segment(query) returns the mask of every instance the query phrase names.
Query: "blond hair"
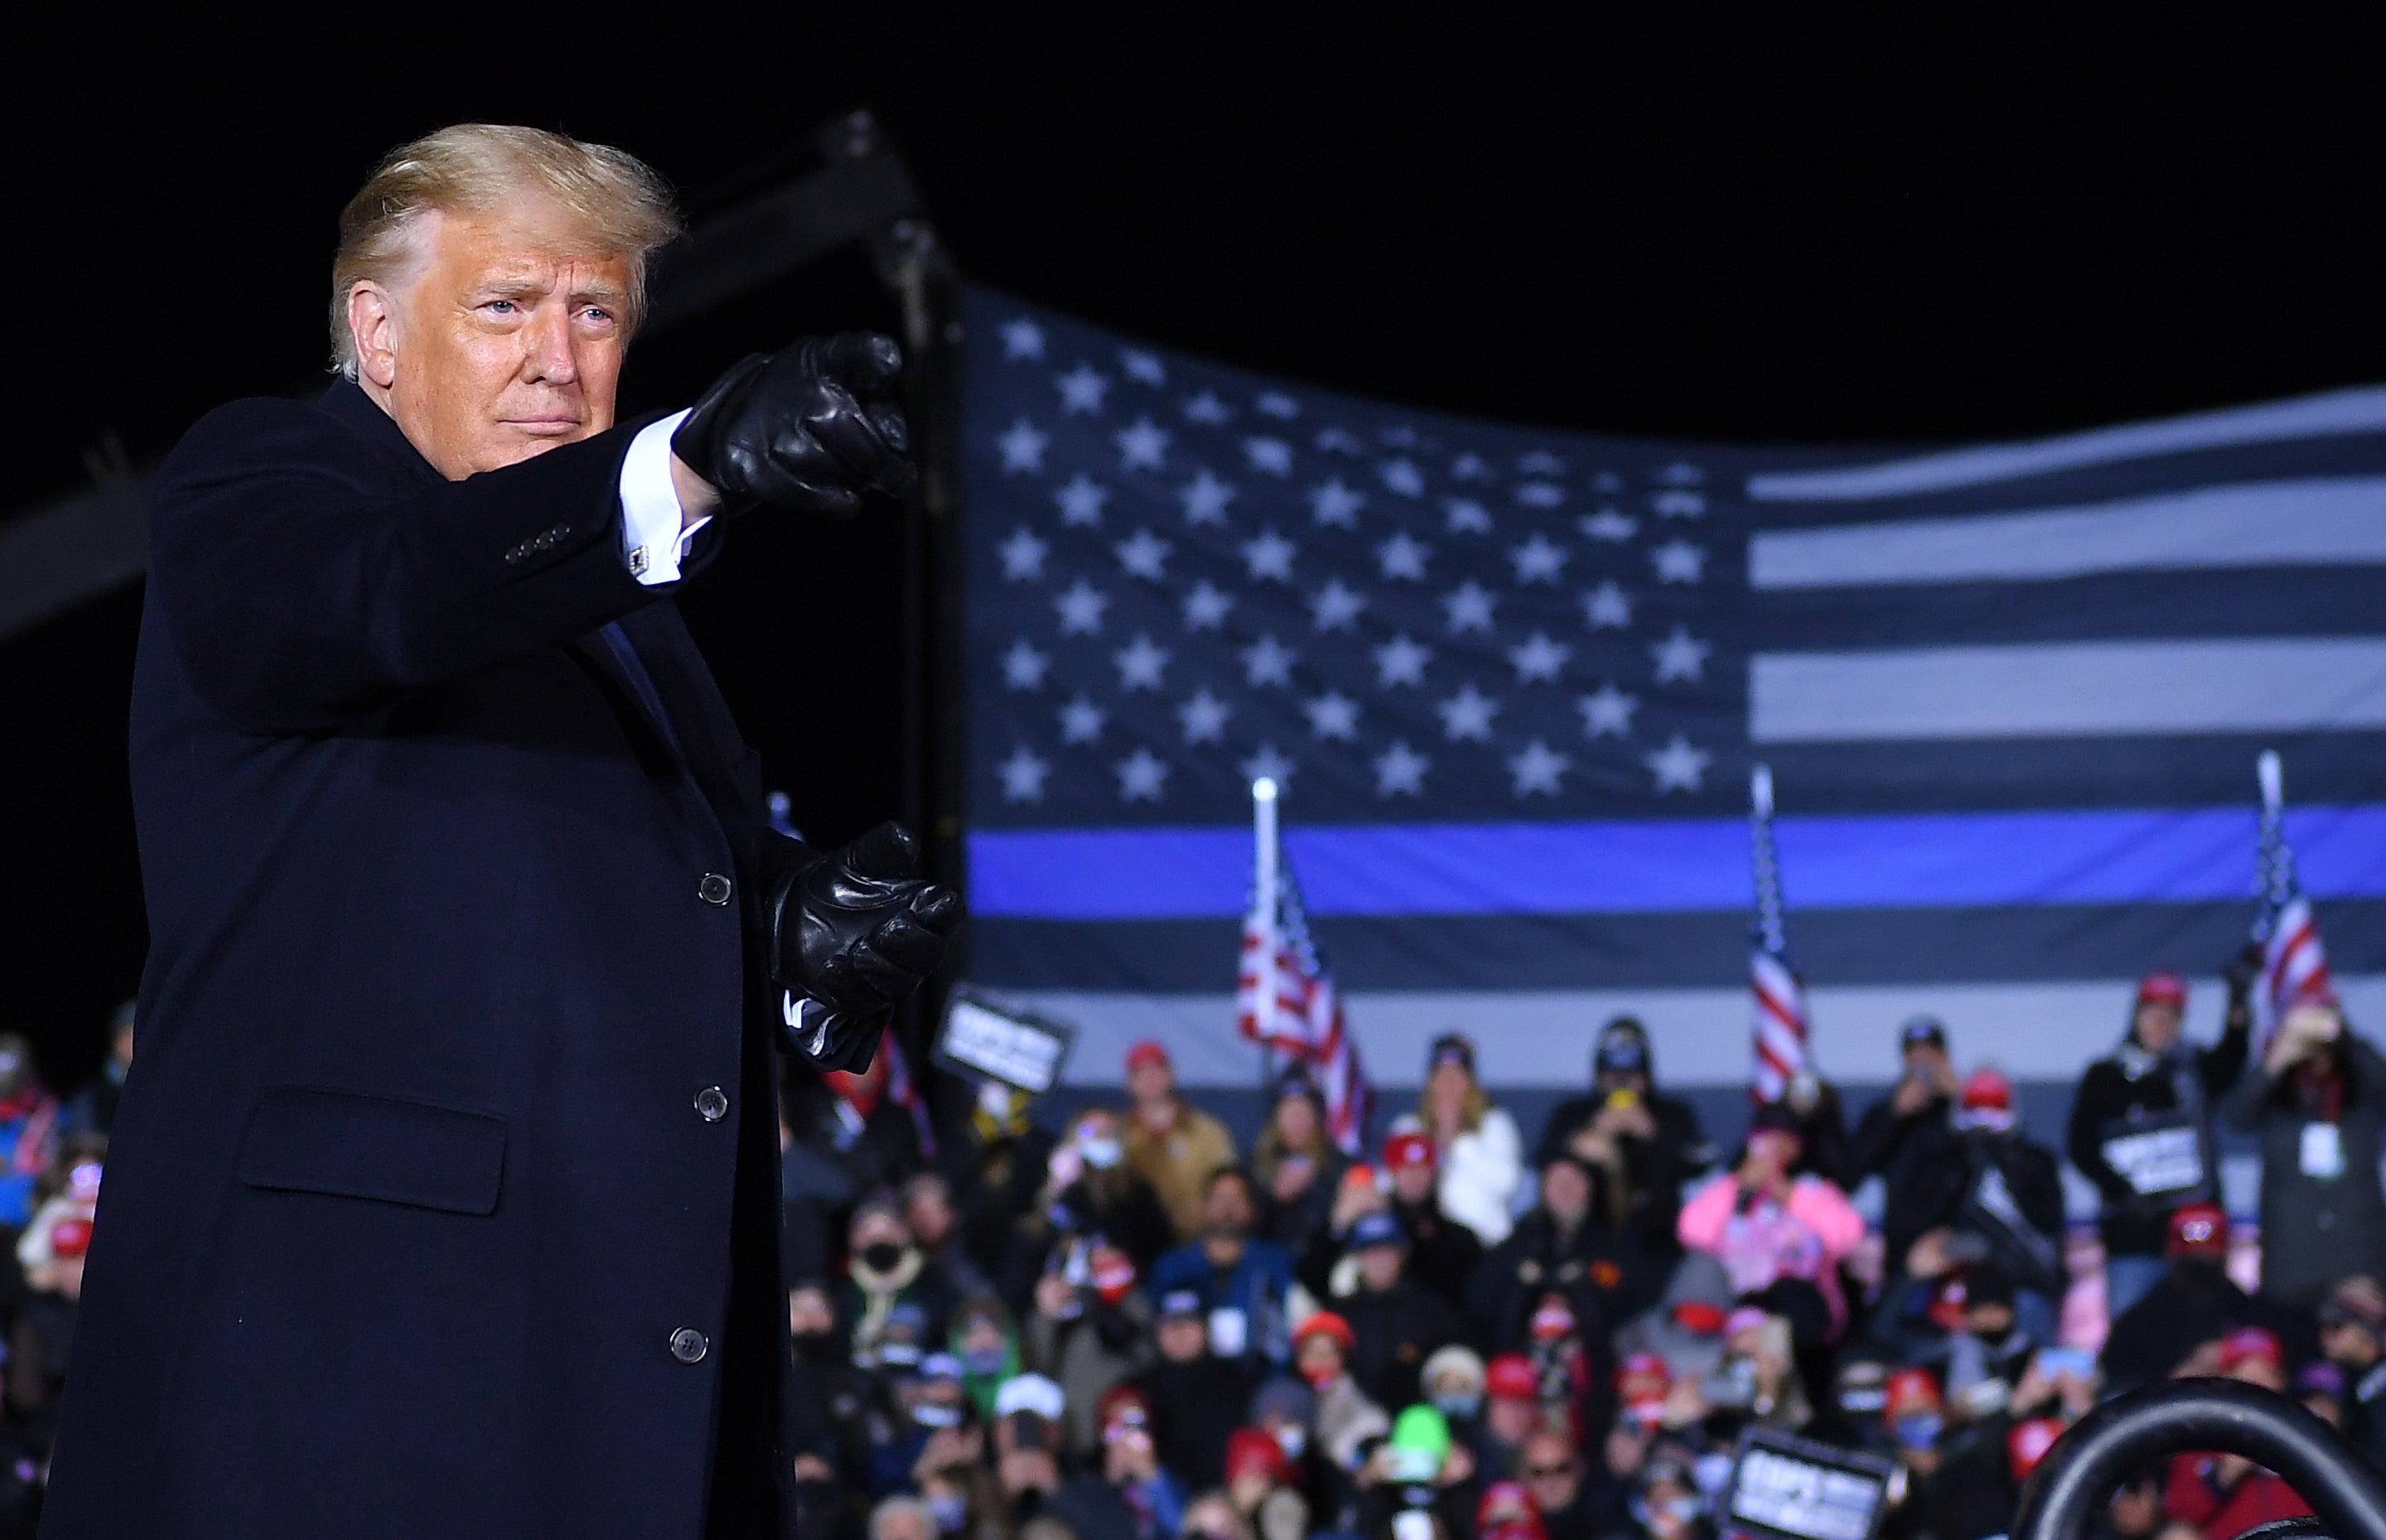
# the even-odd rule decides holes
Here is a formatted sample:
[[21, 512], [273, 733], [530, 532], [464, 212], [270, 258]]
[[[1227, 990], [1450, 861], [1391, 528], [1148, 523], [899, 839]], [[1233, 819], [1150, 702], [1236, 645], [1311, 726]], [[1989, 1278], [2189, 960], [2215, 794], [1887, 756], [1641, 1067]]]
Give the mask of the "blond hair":
[[333, 369], [351, 380], [358, 376], [358, 360], [347, 318], [348, 294], [358, 282], [393, 282], [419, 257], [412, 234], [425, 212], [483, 213], [537, 195], [558, 206], [585, 231], [593, 248], [629, 257], [633, 293], [624, 329], [634, 328], [645, 312], [647, 257], [682, 230], [670, 188], [653, 169], [622, 150], [527, 127], [471, 123], [446, 127], [389, 152], [341, 213], [330, 308]]

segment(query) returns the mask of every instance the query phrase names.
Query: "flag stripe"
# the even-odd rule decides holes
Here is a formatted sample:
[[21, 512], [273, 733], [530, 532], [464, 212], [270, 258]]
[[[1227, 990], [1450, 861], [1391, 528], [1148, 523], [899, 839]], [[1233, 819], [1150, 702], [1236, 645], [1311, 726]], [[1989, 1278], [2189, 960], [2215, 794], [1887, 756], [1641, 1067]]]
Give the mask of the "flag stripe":
[[[1839, 983], [1888, 984], [1951, 978], [2026, 983], [2136, 975], [2154, 966], [2191, 967], [2232, 955], [2244, 945], [2249, 900], [2202, 904], [1804, 910], [1797, 916], [1798, 956], [1810, 979]], [[1382, 991], [1446, 989], [1453, 979], [1488, 978], [1509, 989], [1551, 990], [1715, 987], [1745, 987], [1749, 942], [1743, 910], [1695, 914], [1425, 916], [1315, 920], [1347, 988]], [[1086, 922], [973, 919], [968, 933], [970, 976], [994, 988], [1194, 991], [1215, 989], [1236, 945], [1234, 920]], [[2328, 908], [2333, 939], [2347, 966], [2386, 970], [2386, 900], [2340, 900]]]
[[2386, 727], [2386, 639], [2361, 637], [2081, 644], [1855, 653], [1758, 654], [1751, 661], [1750, 732], [1755, 742], [1882, 741], [2325, 730]]
[[[1792, 901], [1801, 910], [1903, 906], [2097, 904], [2250, 899], [2254, 890], [2254, 818], [2248, 809], [2194, 811], [2110, 810], [1782, 818], [1776, 829]], [[1612, 823], [1313, 827], [1287, 834], [1316, 915], [1601, 914], [1741, 908], [1751, 900], [1740, 820], [1701, 820]], [[982, 918], [1111, 920], [1240, 915], [1248, 884], [1249, 833], [1238, 829], [982, 831], [969, 837], [973, 913]], [[2307, 891], [2325, 897], [2386, 896], [2386, 806], [2297, 809], [2294, 819]]]
[[1746, 482], [1749, 496], [1766, 501], [1854, 501], [1924, 495], [1959, 488], [2216, 447], [2374, 432], [2386, 429], [2386, 389], [2360, 388], [2012, 444], [1990, 445], [1850, 467], [1753, 475]]
[[2057, 580], [2114, 571], [2386, 563], [2386, 478], [2358, 477], [2190, 488], [2085, 507], [2034, 509], [1959, 517], [1757, 532], [1750, 540], [1750, 584], [1758, 590]]

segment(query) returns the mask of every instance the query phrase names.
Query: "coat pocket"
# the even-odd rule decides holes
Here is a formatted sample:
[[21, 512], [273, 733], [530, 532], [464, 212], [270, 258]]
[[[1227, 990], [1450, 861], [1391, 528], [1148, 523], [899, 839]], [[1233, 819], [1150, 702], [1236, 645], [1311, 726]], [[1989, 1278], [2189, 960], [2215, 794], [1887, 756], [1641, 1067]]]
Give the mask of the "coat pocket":
[[367, 1092], [308, 1086], [265, 1086], [249, 1119], [238, 1167], [239, 1179], [251, 1186], [372, 1199], [463, 1214], [486, 1215], [496, 1210], [500, 1187], [507, 1123], [500, 1116]]

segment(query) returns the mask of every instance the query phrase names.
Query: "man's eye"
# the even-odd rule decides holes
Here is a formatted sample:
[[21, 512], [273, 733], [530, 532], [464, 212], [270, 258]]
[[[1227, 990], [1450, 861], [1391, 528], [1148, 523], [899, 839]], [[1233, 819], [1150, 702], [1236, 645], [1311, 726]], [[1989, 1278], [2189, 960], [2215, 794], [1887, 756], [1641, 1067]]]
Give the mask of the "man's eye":
[[583, 313], [584, 319], [601, 324], [611, 323], [615, 319], [612, 312], [600, 307], [589, 307]]
[[497, 299], [484, 303], [483, 308], [499, 315], [512, 315], [518, 310], [515, 302], [509, 299]]

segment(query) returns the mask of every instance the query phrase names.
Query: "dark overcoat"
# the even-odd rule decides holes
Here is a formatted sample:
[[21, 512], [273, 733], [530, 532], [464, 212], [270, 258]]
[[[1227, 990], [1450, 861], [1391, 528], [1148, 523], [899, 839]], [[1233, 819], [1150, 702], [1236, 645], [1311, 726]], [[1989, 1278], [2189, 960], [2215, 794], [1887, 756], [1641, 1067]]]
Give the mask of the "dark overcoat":
[[[239, 401], [193, 427], [159, 474], [132, 711], [132, 778], [152, 940], [131, 1071], [108, 1154], [43, 1532], [60, 1540], [694, 1536], [778, 1533], [780, 1382], [788, 1357], [775, 1228], [774, 1026], [756, 895], [798, 848], [766, 829], [756, 757], [746, 748], [664, 589], [638, 585], [622, 557], [618, 478], [630, 426], [455, 483], [442, 479], [356, 385], [338, 383], [319, 402]], [[619, 620], [642, 680], [598, 628]]]

